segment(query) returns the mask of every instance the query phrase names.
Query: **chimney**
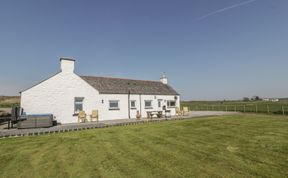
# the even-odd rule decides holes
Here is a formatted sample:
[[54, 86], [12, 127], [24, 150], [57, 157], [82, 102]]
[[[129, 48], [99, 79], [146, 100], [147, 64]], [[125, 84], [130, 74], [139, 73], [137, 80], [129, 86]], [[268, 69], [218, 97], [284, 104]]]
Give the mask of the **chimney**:
[[61, 72], [70, 73], [74, 73], [74, 65], [75, 61], [74, 59], [66, 58], [60, 58], [61, 68]]
[[163, 75], [162, 76], [160, 79], [161, 82], [166, 85], [168, 84], [168, 79], [165, 74]]

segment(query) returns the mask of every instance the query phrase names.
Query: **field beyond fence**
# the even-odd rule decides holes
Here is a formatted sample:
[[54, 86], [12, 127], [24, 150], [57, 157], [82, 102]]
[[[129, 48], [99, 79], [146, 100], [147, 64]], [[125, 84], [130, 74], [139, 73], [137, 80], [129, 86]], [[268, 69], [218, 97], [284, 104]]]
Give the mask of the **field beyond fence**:
[[181, 105], [183, 106], [187, 106], [192, 111], [227, 111], [251, 113], [262, 113], [271, 114], [288, 115], [288, 102], [264, 102], [260, 101], [254, 102], [243, 102], [237, 101], [239, 102], [233, 101], [226, 101], [220, 102], [222, 101], [191, 101], [187, 102], [182, 102]]
[[19, 106], [20, 104], [20, 97], [18, 96], [0, 96], [0, 108], [10, 108], [14, 106]]

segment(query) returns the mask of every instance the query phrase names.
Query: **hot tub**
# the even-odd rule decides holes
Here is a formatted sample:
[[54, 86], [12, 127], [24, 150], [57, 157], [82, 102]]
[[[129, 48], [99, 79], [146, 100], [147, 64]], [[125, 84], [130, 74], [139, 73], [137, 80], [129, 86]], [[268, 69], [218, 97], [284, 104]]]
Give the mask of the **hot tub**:
[[33, 128], [43, 128], [52, 127], [53, 125], [53, 114], [34, 114], [32, 115], [24, 115], [19, 118], [21, 118], [19, 122], [17, 123], [17, 127], [18, 129]]

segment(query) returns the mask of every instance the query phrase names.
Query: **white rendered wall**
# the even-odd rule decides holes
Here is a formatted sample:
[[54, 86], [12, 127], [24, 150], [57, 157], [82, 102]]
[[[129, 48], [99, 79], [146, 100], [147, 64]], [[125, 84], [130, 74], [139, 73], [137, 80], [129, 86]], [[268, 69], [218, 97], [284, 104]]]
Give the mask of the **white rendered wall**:
[[[176, 114], [176, 108], [179, 107], [180, 107], [180, 98], [181, 97], [177, 96], [176, 105], [176, 107], [170, 107], [170, 109], [167, 105], [167, 101], [170, 100], [175, 100], [175, 95], [142, 95], [141, 98], [142, 102], [141, 106], [142, 114], [140, 114], [144, 117], [147, 117], [147, 111], [163, 111], [163, 105], [165, 105], [167, 110], [170, 110], [172, 116]], [[152, 100], [152, 103], [153, 109], [145, 109], [145, 100]], [[162, 100], [161, 108], [158, 107], [158, 99]]]
[[[180, 98], [181, 97], [177, 96], [176, 105], [176, 107], [169, 108], [167, 105], [167, 101], [170, 100], [175, 100], [175, 95], [130, 95], [130, 101], [134, 100], [135, 102], [136, 100], [136, 108], [134, 109], [130, 108], [130, 118], [136, 118], [137, 111], [141, 112], [142, 117], [147, 117], [147, 111], [163, 111], [163, 110], [162, 106], [165, 105], [167, 110], [171, 110], [171, 115], [175, 115], [176, 113], [176, 108], [177, 107], [180, 107]], [[128, 103], [128, 94], [100, 94], [101, 102], [103, 99], [103, 103], [100, 105], [98, 105], [99, 111], [99, 119], [102, 120], [107, 120], [120, 119], [129, 118]], [[111, 100], [118, 100], [119, 102], [119, 110], [109, 110], [109, 101]], [[146, 109], [145, 106], [145, 100], [152, 100], [152, 109]], [[162, 99], [162, 104], [160, 108], [158, 106], [158, 99]], [[141, 105], [140, 103], [141, 100]]]
[[62, 72], [45, 81], [21, 93], [21, 106], [27, 114], [45, 114], [52, 113], [56, 118], [58, 122], [64, 123], [68, 123], [77, 122], [77, 117], [73, 117], [74, 111], [74, 97], [84, 97], [83, 108], [88, 114], [100, 104], [98, 91], [93, 88], [78, 76], [76, 74], [67, 72]]

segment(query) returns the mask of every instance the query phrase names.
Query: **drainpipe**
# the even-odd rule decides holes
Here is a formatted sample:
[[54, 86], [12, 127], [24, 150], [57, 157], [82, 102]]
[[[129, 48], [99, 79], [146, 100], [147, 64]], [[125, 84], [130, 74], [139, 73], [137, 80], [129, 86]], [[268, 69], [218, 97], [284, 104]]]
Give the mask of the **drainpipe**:
[[129, 89], [128, 96], [128, 114], [129, 120], [131, 118], [130, 113], [130, 91]]
[[139, 100], [140, 104], [140, 114], [142, 117], [142, 105], [141, 94], [139, 94], [139, 96], [140, 102]]

